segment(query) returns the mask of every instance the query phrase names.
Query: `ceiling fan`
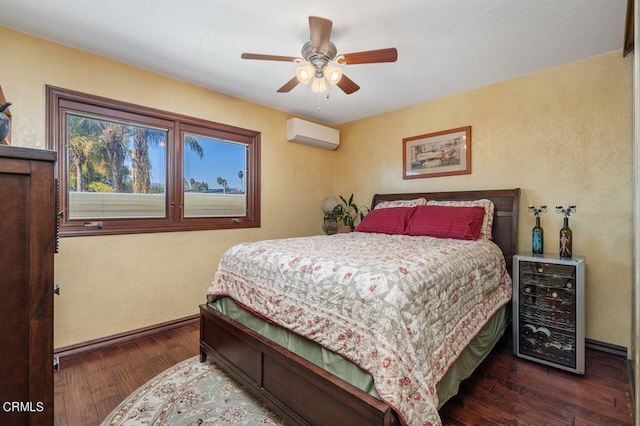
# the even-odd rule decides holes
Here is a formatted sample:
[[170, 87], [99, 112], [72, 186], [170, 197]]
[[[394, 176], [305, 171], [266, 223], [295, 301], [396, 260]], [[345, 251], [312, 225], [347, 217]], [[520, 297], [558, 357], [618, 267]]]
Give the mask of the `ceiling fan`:
[[300, 83], [305, 84], [312, 82], [311, 91], [321, 93], [327, 90], [325, 79], [332, 85], [337, 85], [342, 91], [348, 95], [360, 89], [360, 87], [343, 73], [341, 68], [330, 65], [331, 61], [341, 65], [368, 64], [374, 63], [393, 62], [397, 60], [397, 48], [390, 48], [337, 55], [337, 48], [330, 40], [332, 21], [319, 17], [309, 16], [310, 40], [304, 44], [301, 51], [302, 57], [281, 56], [249, 53], [244, 53], [240, 56], [244, 59], [292, 62], [301, 64], [296, 71], [296, 75], [276, 91], [282, 93], [289, 92]]

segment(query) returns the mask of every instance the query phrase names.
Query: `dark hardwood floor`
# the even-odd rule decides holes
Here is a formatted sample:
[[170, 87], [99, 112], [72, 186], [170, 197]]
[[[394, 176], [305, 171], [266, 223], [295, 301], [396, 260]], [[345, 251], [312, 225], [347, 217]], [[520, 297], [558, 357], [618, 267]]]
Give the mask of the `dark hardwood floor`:
[[587, 426], [632, 425], [633, 419], [629, 374], [626, 359], [599, 351], [586, 349], [586, 374], [582, 376], [515, 357], [512, 352], [511, 338], [504, 338], [471, 377], [462, 382], [459, 394], [447, 402], [440, 411], [444, 425], [583, 425]]
[[[596, 426], [633, 424], [628, 370], [625, 359], [598, 351], [586, 350], [586, 373], [584, 377], [516, 358], [512, 355], [509, 339], [504, 339], [473, 375], [462, 384], [460, 393], [440, 409], [444, 425], [583, 425]], [[125, 398], [137, 388], [161, 372], [178, 362], [198, 354], [198, 325], [189, 325], [142, 338], [107, 350], [81, 355], [62, 361], [60, 371], [55, 373], [55, 425], [84, 426], [97, 425]]]
[[60, 371], [54, 373], [54, 425], [59, 426], [88, 426], [99, 425], [118, 404], [139, 387], [166, 369], [183, 360], [199, 354], [199, 325], [193, 324], [143, 337], [133, 342], [120, 345], [106, 350], [93, 352], [83, 355], [61, 360]]

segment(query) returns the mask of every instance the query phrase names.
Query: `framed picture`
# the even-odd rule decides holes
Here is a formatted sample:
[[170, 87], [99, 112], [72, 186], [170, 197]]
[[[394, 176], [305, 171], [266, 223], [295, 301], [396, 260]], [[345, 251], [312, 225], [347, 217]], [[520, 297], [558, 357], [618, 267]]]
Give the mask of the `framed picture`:
[[403, 139], [403, 179], [410, 179], [467, 174], [471, 174], [471, 126], [411, 137]]

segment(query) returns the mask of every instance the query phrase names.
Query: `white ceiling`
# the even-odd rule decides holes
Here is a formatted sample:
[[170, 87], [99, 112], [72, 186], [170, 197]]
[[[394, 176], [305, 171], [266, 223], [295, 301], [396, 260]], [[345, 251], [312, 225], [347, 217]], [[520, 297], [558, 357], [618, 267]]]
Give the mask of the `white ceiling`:
[[[0, 0], [0, 25], [11, 28], [186, 81], [220, 92], [329, 124], [339, 124], [415, 104], [577, 60], [622, 48], [627, 0], [318, 0], [314, 1], [288, 0]], [[391, 63], [343, 66], [344, 72], [362, 88], [348, 96], [336, 87], [330, 87], [329, 97], [312, 93], [309, 86], [299, 85], [287, 94], [276, 93], [277, 89], [294, 76], [296, 64], [283, 62], [244, 60], [239, 57], [244, 52], [300, 57], [301, 46], [309, 39], [308, 17], [312, 15], [333, 20], [331, 40], [342, 54], [391, 47], [398, 48], [398, 62]]]

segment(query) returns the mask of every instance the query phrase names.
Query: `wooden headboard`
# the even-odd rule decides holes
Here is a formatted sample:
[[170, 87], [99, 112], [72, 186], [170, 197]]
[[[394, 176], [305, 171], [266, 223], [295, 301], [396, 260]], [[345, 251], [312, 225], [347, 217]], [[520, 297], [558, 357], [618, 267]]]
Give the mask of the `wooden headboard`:
[[518, 220], [518, 212], [520, 189], [493, 190], [459, 191], [453, 192], [435, 192], [388, 194], [375, 194], [373, 198], [371, 208], [373, 209], [378, 202], [398, 200], [408, 200], [423, 197], [429, 200], [457, 200], [464, 201], [482, 199], [489, 199], [495, 204], [495, 211], [492, 231], [494, 243], [498, 244], [504, 255], [507, 269], [511, 275], [512, 271], [512, 265], [513, 257], [517, 252], [517, 240], [518, 232], [517, 228]]

